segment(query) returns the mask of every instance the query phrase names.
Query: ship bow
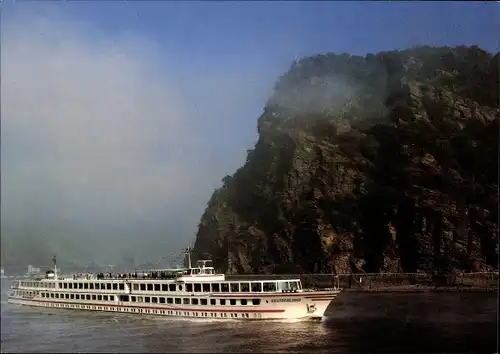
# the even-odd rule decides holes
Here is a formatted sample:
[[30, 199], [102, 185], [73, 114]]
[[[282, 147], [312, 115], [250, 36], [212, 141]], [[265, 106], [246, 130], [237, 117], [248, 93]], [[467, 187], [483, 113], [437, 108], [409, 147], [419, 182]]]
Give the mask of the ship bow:
[[340, 293], [341, 289], [336, 289], [329, 291], [321, 291], [311, 292], [305, 296], [307, 303], [308, 311], [311, 315], [310, 316], [314, 318], [322, 318], [332, 300], [334, 300], [337, 296]]

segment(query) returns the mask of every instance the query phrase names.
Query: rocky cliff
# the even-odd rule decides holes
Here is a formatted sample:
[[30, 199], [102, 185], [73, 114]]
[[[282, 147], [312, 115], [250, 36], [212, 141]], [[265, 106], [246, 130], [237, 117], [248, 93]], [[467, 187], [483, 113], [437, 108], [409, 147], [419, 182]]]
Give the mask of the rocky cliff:
[[253, 150], [249, 151], [246, 163], [232, 176], [224, 177], [222, 187], [214, 192], [200, 221], [195, 247], [200, 253], [209, 253], [220, 270], [231, 272], [308, 272], [319, 273], [448, 271], [453, 270], [477, 271], [495, 268], [498, 263], [498, 183], [499, 55], [493, 56], [477, 47], [436, 48], [419, 47], [403, 51], [385, 52], [364, 57], [330, 54], [306, 58], [294, 63], [289, 71], [279, 79], [258, 123], [259, 138]]

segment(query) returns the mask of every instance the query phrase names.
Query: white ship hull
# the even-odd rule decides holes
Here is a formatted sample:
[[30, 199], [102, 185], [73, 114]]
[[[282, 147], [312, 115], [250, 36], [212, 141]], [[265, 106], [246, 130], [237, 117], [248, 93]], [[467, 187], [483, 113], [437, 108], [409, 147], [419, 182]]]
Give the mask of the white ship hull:
[[310, 292], [283, 294], [275, 296], [263, 296], [260, 306], [244, 306], [178, 305], [151, 304], [133, 305], [116, 302], [74, 301], [63, 299], [53, 300], [37, 298], [26, 298], [11, 296], [7, 299], [9, 303], [28, 306], [61, 309], [68, 309], [90, 311], [115, 312], [142, 315], [156, 315], [174, 317], [205, 318], [225, 320], [229, 319], [250, 320], [291, 319], [321, 319], [330, 303], [341, 290], [332, 291]]

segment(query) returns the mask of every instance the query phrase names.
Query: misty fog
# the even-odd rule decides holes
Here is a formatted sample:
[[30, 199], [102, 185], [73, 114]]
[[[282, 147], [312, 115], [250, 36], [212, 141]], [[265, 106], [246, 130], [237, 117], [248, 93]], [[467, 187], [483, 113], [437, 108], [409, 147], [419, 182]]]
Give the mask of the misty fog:
[[[193, 242], [199, 219], [213, 190], [220, 185], [221, 177], [235, 170], [245, 160], [245, 148], [240, 151], [224, 149], [236, 139], [252, 146], [256, 134], [255, 123], [252, 118], [253, 130], [242, 124], [243, 136], [223, 138], [216, 133], [234, 127], [235, 114], [246, 110], [251, 118], [259, 114], [248, 107], [262, 107], [271, 88], [273, 76], [266, 72], [249, 72], [239, 77], [230, 73], [206, 72], [177, 67], [169, 61], [169, 55], [161, 55], [158, 43], [140, 34], [130, 32], [107, 34], [85, 23], [75, 21], [54, 10], [44, 12], [28, 11], [3, 16], [2, 25], [1, 78], [2, 123], [1, 140], [2, 264], [21, 264], [50, 265], [52, 254], [57, 253], [61, 262], [83, 264], [93, 261], [99, 263], [156, 261], [163, 257], [168, 258]], [[180, 69], [188, 74], [174, 77]], [[241, 85], [239, 80], [247, 81], [248, 85]], [[260, 75], [267, 80], [255, 80]]]

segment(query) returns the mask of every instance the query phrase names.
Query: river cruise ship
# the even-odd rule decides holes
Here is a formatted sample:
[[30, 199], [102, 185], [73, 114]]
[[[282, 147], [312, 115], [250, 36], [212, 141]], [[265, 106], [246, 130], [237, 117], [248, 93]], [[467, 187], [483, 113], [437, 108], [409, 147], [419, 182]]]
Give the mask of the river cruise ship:
[[16, 281], [11, 288], [8, 299], [9, 303], [29, 306], [92, 311], [99, 311], [195, 318], [253, 320], [276, 319], [318, 319], [322, 318], [328, 306], [341, 290], [337, 284], [333, 288], [318, 290], [303, 290], [300, 279], [284, 279], [274, 280], [263, 278], [256, 280], [227, 280], [224, 274], [216, 274], [210, 260], [201, 260], [194, 266], [182, 269], [167, 269], [121, 274], [76, 274], [70, 277], [60, 276], [54, 258], [54, 268], [46, 272], [44, 277]]

